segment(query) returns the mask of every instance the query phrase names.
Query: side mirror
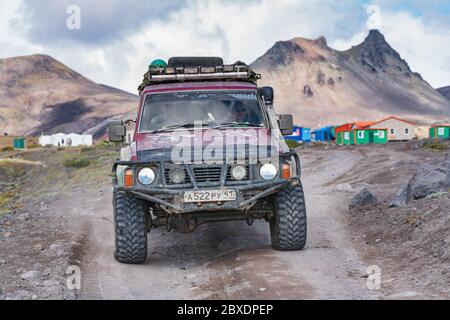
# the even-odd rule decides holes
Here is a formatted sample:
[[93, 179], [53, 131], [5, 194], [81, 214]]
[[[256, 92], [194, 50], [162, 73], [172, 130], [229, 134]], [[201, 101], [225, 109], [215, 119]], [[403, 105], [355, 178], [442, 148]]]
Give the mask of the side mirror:
[[274, 101], [274, 89], [271, 87], [263, 87], [259, 89], [259, 93], [263, 98], [265, 102], [268, 106], [272, 106]]
[[126, 131], [125, 126], [124, 126], [122, 121], [113, 121], [108, 124], [108, 129], [109, 141], [112, 142], [123, 142], [126, 135]]
[[278, 121], [279, 127], [283, 136], [288, 136], [293, 134], [293, 126], [294, 128], [293, 120], [293, 116], [289, 114], [281, 114], [283, 115], [279, 115], [279, 119]]

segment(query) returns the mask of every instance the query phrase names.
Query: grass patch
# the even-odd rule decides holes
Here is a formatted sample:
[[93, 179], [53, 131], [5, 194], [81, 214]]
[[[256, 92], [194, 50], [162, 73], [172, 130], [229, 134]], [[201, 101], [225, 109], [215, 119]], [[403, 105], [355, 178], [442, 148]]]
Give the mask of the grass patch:
[[91, 163], [90, 159], [82, 158], [80, 159], [71, 159], [64, 161], [63, 166], [66, 168], [71, 168], [78, 169], [88, 167]]
[[99, 147], [104, 147], [113, 146], [116, 144], [105, 140], [103, 140], [99, 142], [94, 146]]
[[18, 202], [19, 197], [20, 193], [20, 187], [22, 184], [26, 175], [30, 171], [30, 167], [26, 164], [24, 160], [16, 159], [0, 159], [0, 216], [8, 214], [15, 209], [19, 208], [21, 206]]
[[440, 152], [445, 151], [446, 151], [450, 148], [442, 141], [440, 140], [434, 140], [430, 142], [426, 142], [423, 147], [431, 150]]
[[286, 144], [287, 144], [289, 148], [294, 149], [298, 148], [300, 145], [301, 144], [296, 141], [292, 140], [286, 140]]
[[82, 147], [80, 151], [83, 153], [92, 152], [90, 151], [95, 151], [95, 148], [93, 147]]
[[9, 191], [7, 191], [0, 193], [0, 207], [2, 207], [8, 204], [14, 198], [15, 194], [15, 192], [11, 190]]
[[14, 182], [14, 180], [19, 178], [25, 175], [27, 171], [25, 166], [19, 163], [1, 161], [5, 159], [1, 159], [0, 162], [0, 182]]
[[11, 204], [14, 199], [16, 195], [15, 191], [14, 190], [10, 190], [8, 191], [0, 192], [0, 216], [2, 216], [8, 214], [11, 210]]
[[10, 146], [6, 147], [3, 147], [2, 150], [3, 152], [7, 152], [14, 151], [14, 148]]

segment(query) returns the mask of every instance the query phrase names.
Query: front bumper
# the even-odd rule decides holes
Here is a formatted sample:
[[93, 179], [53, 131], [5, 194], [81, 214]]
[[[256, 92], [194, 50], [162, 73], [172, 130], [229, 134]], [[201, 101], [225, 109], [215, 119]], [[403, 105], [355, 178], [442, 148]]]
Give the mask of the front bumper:
[[[252, 178], [248, 181], [239, 183], [227, 184], [223, 172], [220, 185], [210, 184], [202, 184], [201, 186], [193, 180], [193, 184], [189, 186], [167, 186], [165, 182], [152, 187], [135, 186], [131, 187], [119, 186], [116, 171], [119, 166], [123, 166], [129, 168], [139, 168], [147, 166], [157, 167], [161, 169], [160, 175], [164, 175], [164, 161], [153, 162], [145, 161], [115, 161], [113, 168], [113, 182], [116, 190], [126, 192], [132, 194], [138, 198], [158, 204], [164, 210], [172, 214], [199, 212], [200, 211], [248, 211], [258, 203], [258, 201], [282, 190], [298, 184], [300, 180], [301, 170], [300, 159], [294, 151], [280, 155], [280, 159], [294, 159], [295, 163], [296, 172], [295, 176], [290, 179], [283, 179], [280, 172], [278, 177], [270, 181], [255, 180]], [[234, 201], [230, 201], [221, 203], [213, 202], [197, 204], [195, 203], [184, 203], [184, 193], [188, 191], [203, 191], [206, 190], [235, 190], [238, 198]]]

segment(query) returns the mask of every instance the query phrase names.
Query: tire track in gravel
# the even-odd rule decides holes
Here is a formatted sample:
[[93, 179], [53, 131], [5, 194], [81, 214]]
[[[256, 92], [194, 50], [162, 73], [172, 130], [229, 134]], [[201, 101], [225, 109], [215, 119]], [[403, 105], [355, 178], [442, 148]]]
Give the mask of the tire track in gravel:
[[[370, 299], [378, 296], [367, 290], [365, 278], [366, 267], [351, 242], [346, 223], [342, 217], [348, 209], [348, 199], [342, 199], [326, 184], [338, 176], [350, 171], [361, 155], [345, 151], [322, 153], [308, 150], [302, 156], [304, 171], [304, 182], [309, 220], [309, 238], [306, 250], [301, 252], [279, 252], [271, 249], [268, 223], [257, 222], [251, 227], [244, 222], [204, 225], [192, 234], [167, 233], [164, 229], [152, 230], [149, 236], [149, 257], [146, 263], [141, 265], [125, 265], [115, 262], [113, 255], [114, 246], [111, 197], [112, 187], [104, 185], [100, 193], [86, 191], [80, 194], [72, 194], [71, 199], [77, 204], [69, 210], [73, 221], [81, 226], [78, 232], [83, 233], [86, 239], [85, 251], [81, 261], [82, 273], [82, 288], [79, 299], [308, 299], [321, 298], [328, 299], [349, 298]], [[337, 160], [343, 163], [339, 168], [330, 165]]]

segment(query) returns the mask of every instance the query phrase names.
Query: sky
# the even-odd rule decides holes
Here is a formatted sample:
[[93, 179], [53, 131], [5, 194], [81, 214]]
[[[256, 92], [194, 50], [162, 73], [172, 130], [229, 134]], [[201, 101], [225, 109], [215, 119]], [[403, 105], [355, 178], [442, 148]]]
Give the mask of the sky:
[[39, 53], [50, 55], [96, 82], [113, 86], [135, 93], [148, 64], [155, 58], [167, 59], [172, 56], [199, 55], [222, 56], [228, 64], [239, 60], [251, 63], [262, 55], [277, 41], [291, 39], [295, 37], [315, 38], [325, 36], [330, 46], [339, 50], [345, 50], [363, 41], [370, 29], [379, 29], [390, 43], [410, 65], [413, 70], [420, 73], [435, 88], [450, 85], [450, 0], [348, 0], [344, 1], [326, 0], [76, 0], [9, 0], [0, 2], [0, 58], [4, 58]]

